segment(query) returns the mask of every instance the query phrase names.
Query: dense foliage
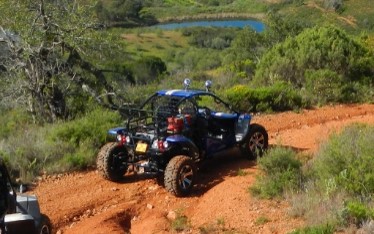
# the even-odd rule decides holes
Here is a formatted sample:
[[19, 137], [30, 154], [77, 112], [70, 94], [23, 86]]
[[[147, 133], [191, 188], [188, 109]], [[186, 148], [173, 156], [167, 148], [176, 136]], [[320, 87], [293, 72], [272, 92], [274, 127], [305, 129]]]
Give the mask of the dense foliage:
[[290, 149], [278, 147], [267, 152], [263, 157], [258, 160], [258, 163], [264, 174], [257, 177], [256, 184], [250, 188], [250, 192], [254, 195], [264, 198], [271, 198], [276, 197], [282, 195], [285, 191], [296, 189], [300, 186], [302, 179], [301, 167], [302, 165], [300, 161], [296, 157], [296, 153]]
[[[359, 36], [352, 29], [346, 30], [336, 25], [342, 25], [332, 20], [325, 20], [327, 26], [319, 24], [318, 20], [310, 20], [311, 16], [323, 19], [319, 8], [335, 10], [324, 12], [332, 19], [344, 17], [346, 11], [355, 15], [350, 4], [361, 6], [362, 2], [318, 1], [316, 7], [306, 9], [302, 1], [282, 1], [273, 4], [255, 0], [158, 1], [138, 0], [94, 1], [52, 1], [17, 1], [3, 0], [0, 5], [3, 16], [0, 21], [0, 109], [2, 116], [0, 138], [7, 140], [1, 143], [10, 145], [9, 138], [17, 138], [12, 134], [21, 128], [30, 129], [44, 129], [43, 123], [54, 122], [56, 127], [79, 120], [100, 106], [115, 108], [124, 103], [138, 104], [148, 95], [158, 89], [171, 88], [180, 88], [184, 77], [191, 77], [197, 87], [203, 87], [204, 80], [213, 79], [215, 92], [225, 97], [237, 109], [253, 112], [282, 111], [329, 103], [373, 101], [374, 53], [373, 35], [364, 33]], [[172, 32], [149, 28], [128, 29], [123, 27], [153, 24], [156, 20], [175, 19], [192, 18], [196, 15], [203, 18], [208, 14], [218, 17], [228, 17], [262, 12], [256, 17], [265, 17], [266, 29], [262, 34], [250, 28], [190, 28]], [[370, 31], [370, 9], [361, 9], [363, 14], [358, 17], [357, 25]], [[72, 157], [87, 149], [86, 143], [70, 144], [66, 154]], [[97, 136], [89, 135], [95, 147], [99, 147]], [[15, 151], [4, 150], [4, 156]], [[37, 159], [35, 165], [44, 161]], [[32, 135], [35, 130], [27, 130]], [[303, 14], [301, 18], [296, 13]]]
[[365, 77], [373, 77], [373, 73], [372, 66], [374, 62], [372, 54], [368, 52], [366, 48], [350, 37], [343, 31], [337, 28], [328, 26], [330, 27], [315, 27], [304, 31], [294, 38], [288, 38], [283, 42], [275, 46], [264, 55], [259, 64], [256, 74], [256, 82], [263, 84], [271, 84], [278, 80], [283, 80], [291, 83], [296, 87], [302, 87], [305, 83], [305, 74], [310, 70], [316, 71], [326, 69], [333, 71], [342, 76], [346, 82], [359, 81], [365, 81]]
[[371, 143], [374, 139], [374, 126], [355, 124], [345, 128], [341, 133], [332, 135], [329, 140], [323, 144], [316, 156], [309, 160], [305, 160], [304, 166], [301, 171], [301, 160], [296, 158], [296, 153], [290, 150], [279, 148], [272, 149], [262, 158], [258, 162], [264, 173], [249, 190], [255, 195], [262, 197], [274, 197], [285, 196], [292, 205], [290, 215], [304, 217], [311, 227], [299, 230], [294, 233], [313, 233], [318, 230], [326, 230], [322, 233], [331, 233], [339, 228], [354, 225], [358, 228], [366, 229], [370, 233], [373, 229], [370, 223], [374, 218], [374, 207], [373, 196], [374, 174], [372, 170], [374, 149]]
[[[41, 1], [17, 1], [16, 5], [13, 1], [1, 1], [0, 6], [3, 17], [1, 23], [3, 47], [7, 48], [8, 54], [1, 60], [6, 71], [1, 76], [1, 80], [5, 84], [6, 92], [2, 93], [4, 99], [13, 101], [13, 105], [27, 106], [28, 111], [33, 115], [35, 122], [54, 122], [60, 119], [72, 118], [76, 115], [75, 111], [83, 112], [87, 109], [85, 104], [89, 98], [104, 103], [112, 104], [111, 96], [103, 98], [102, 94], [115, 92], [113, 86], [109, 83], [103, 69], [95, 61], [106, 58], [116, 57], [117, 50], [112, 49], [118, 45], [110, 37], [101, 33], [90, 5], [81, 5], [76, 2], [66, 1], [53, 2], [39, 0]], [[77, 107], [76, 102], [81, 103]]]
[[238, 85], [231, 88], [226, 91], [227, 100], [234, 106], [238, 109], [242, 111], [251, 112], [261, 112], [282, 111], [295, 109], [299, 109], [306, 106], [307, 104], [302, 102], [302, 98], [297, 92], [294, 88], [286, 83], [279, 82], [270, 87], [251, 88], [243, 85]]
[[48, 124], [42, 127], [29, 124], [27, 114], [23, 111], [15, 110], [3, 113], [1, 121], [8, 121], [8, 126], [1, 125], [0, 132], [7, 136], [0, 135], [2, 139], [0, 142], [0, 155], [8, 164], [12, 174], [16, 178], [20, 178], [23, 183], [28, 183], [43, 173], [57, 173], [66, 172], [72, 170], [82, 170], [93, 166], [96, 158], [96, 154], [98, 150], [107, 140], [107, 130], [113, 126], [120, 125], [122, 121], [118, 113], [107, 111], [100, 109], [95, 109], [86, 115], [73, 121], [57, 124]]
[[[122, 104], [138, 104], [157, 89], [180, 88], [184, 77], [191, 77], [194, 87], [200, 88], [207, 79], [213, 80], [214, 91], [225, 98], [237, 109], [250, 112], [265, 112], [291, 110], [332, 103], [374, 102], [374, 11], [371, 0], [344, 1], [340, 0], [291, 1], [223, 0], [174, 1], [148, 0], [88, 0], [70, 1], [22, 0], [18, 1], [2, 0], [0, 6], [2, 16], [0, 20], [0, 154], [10, 166], [12, 174], [24, 182], [29, 182], [42, 173], [56, 173], [93, 167], [98, 148], [107, 141], [107, 129], [122, 124], [121, 116], [112, 110], [102, 109], [99, 105], [115, 109]], [[373, 184], [373, 128], [359, 125], [350, 127], [330, 139], [318, 153], [316, 159], [303, 165], [298, 160], [299, 155], [290, 149], [274, 148], [258, 161], [265, 173], [251, 191], [262, 197], [287, 197], [292, 205], [291, 215], [304, 217], [310, 226], [294, 233], [332, 233], [336, 228], [353, 224], [372, 234], [373, 228], [369, 221], [374, 219]], [[208, 19], [212, 18], [259, 18], [266, 23], [266, 31], [259, 33], [250, 28], [192, 28], [170, 31], [140, 27], [170, 20]]]

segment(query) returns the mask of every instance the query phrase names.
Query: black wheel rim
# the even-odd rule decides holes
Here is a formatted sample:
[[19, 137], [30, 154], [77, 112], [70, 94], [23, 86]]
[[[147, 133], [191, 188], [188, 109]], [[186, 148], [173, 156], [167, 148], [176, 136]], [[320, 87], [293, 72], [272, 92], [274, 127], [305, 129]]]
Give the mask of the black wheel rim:
[[194, 173], [193, 168], [189, 165], [185, 165], [181, 168], [180, 172], [179, 181], [179, 185], [182, 190], [187, 190], [192, 186]]
[[50, 234], [50, 231], [48, 226], [47, 225], [43, 225], [41, 229], [40, 230], [40, 234]]
[[251, 137], [249, 141], [249, 149], [252, 153], [254, 157], [262, 156], [265, 146], [265, 136], [260, 132], [255, 132]]

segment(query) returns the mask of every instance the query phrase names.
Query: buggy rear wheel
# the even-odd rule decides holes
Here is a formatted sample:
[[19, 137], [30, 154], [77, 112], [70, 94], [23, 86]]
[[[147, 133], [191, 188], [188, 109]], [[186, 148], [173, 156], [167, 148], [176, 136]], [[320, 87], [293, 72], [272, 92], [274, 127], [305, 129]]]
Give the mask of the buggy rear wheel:
[[127, 170], [126, 162], [128, 158], [128, 154], [126, 148], [123, 146], [118, 145], [118, 143], [112, 142], [108, 143], [101, 148], [97, 158], [97, 168], [100, 174], [106, 179], [113, 181], [118, 181], [122, 179], [124, 174]]
[[254, 160], [263, 155], [265, 151], [268, 147], [268, 134], [263, 126], [262, 126], [258, 124], [251, 124], [250, 127], [249, 132], [244, 144], [242, 146], [242, 150], [243, 154], [251, 160]]
[[192, 159], [186, 156], [180, 155], [181, 156], [176, 156], [170, 160], [165, 170], [164, 181], [165, 187], [169, 192], [178, 197], [186, 196], [190, 193], [194, 184], [197, 170], [195, 164]]

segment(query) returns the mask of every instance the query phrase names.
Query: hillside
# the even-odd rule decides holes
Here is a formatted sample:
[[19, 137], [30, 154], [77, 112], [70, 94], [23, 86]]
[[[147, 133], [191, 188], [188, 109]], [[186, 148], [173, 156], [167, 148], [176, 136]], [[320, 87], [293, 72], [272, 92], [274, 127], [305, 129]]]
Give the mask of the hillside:
[[[287, 215], [289, 205], [284, 201], [259, 200], [250, 196], [247, 190], [255, 180], [256, 175], [260, 172], [255, 162], [251, 162], [241, 158], [235, 151], [210, 164], [200, 172], [199, 181], [191, 196], [186, 198], [175, 198], [158, 185], [154, 179], [129, 177], [128, 182], [118, 183], [107, 182], [99, 176], [96, 171], [90, 171], [42, 178], [35, 190], [31, 192], [36, 194], [40, 200], [42, 212], [46, 213], [51, 219], [56, 231], [62, 233], [170, 233], [170, 222], [166, 216], [184, 215], [187, 219], [191, 233], [202, 233], [206, 231], [217, 232], [232, 231], [236, 233], [286, 233], [305, 224], [301, 220], [292, 218]], [[278, 145], [288, 146], [298, 151], [309, 153], [315, 152], [320, 144], [332, 133], [351, 123], [357, 122], [374, 124], [374, 105], [366, 105], [334, 106], [329, 106], [312, 110], [304, 110], [299, 113], [289, 112], [278, 114], [255, 116], [254, 121], [262, 124], [268, 128], [271, 146]], [[239, 176], [239, 171], [245, 171], [244, 175]]]

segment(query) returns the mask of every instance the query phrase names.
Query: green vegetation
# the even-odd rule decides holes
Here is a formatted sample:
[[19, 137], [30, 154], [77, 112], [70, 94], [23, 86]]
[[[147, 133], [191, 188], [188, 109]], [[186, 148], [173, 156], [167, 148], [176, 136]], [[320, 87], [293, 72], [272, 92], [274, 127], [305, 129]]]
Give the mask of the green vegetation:
[[264, 198], [270, 198], [280, 196], [285, 192], [291, 190], [296, 189], [300, 186], [302, 178], [301, 167], [301, 163], [296, 157], [296, 153], [290, 149], [278, 147], [267, 152], [263, 157], [258, 160], [259, 165], [264, 174], [258, 176], [257, 180], [255, 185], [249, 188], [249, 191], [254, 195]]
[[247, 86], [242, 85], [238, 85], [231, 88], [226, 91], [226, 96], [228, 101], [239, 110], [250, 112], [261, 112], [282, 111], [286, 110], [299, 109], [306, 106], [301, 97], [294, 88], [290, 86], [283, 82], [278, 82], [272, 86], [268, 87], [263, 87], [255, 89]]
[[280, 80], [291, 84], [296, 88], [305, 88], [310, 97], [318, 96], [317, 102], [324, 104], [327, 102], [364, 102], [369, 100], [373, 97], [366, 97], [365, 89], [354, 89], [355, 85], [364, 87], [367, 86], [372, 87], [374, 83], [372, 76], [373, 55], [363, 46], [358, 42], [349, 36], [343, 31], [334, 27], [315, 27], [306, 30], [293, 38], [288, 38], [283, 42], [276, 45], [266, 53], [264, 55], [259, 63], [256, 73], [255, 82], [260, 85], [271, 85]]
[[239, 169], [237, 173], [238, 176], [244, 176], [248, 175], [248, 172], [242, 169]]
[[176, 217], [171, 223], [171, 227], [173, 231], [181, 232], [183, 231], [187, 231], [189, 230], [191, 226], [187, 216], [184, 215], [182, 210], [177, 210], [176, 213]]
[[[333, 103], [374, 102], [374, 8], [369, 0], [346, 1], [342, 0], [299, 0], [287, 1], [235, 0], [163, 1], [137, 0], [23, 1], [2, 0], [0, 4], [1, 15], [0, 28], [0, 154], [9, 165], [13, 174], [24, 182], [31, 182], [37, 175], [90, 168], [94, 165], [97, 150], [106, 142], [107, 130], [121, 124], [122, 119], [115, 109], [124, 104], [138, 104], [157, 89], [180, 88], [184, 77], [192, 78], [194, 87], [201, 88], [205, 80], [212, 79], [215, 92], [224, 97], [238, 110], [253, 112], [266, 112], [292, 110]], [[314, 159], [302, 166], [296, 153], [289, 149], [275, 148], [258, 161], [264, 173], [250, 190], [261, 197], [287, 197], [293, 205], [292, 215], [304, 217], [311, 226], [294, 233], [331, 233], [334, 229], [352, 224], [372, 232], [373, 206], [372, 196], [374, 181], [371, 170], [373, 150], [373, 129], [367, 126], [352, 126], [329, 140]], [[207, 28], [192, 28], [168, 31], [147, 27], [158, 22], [218, 18], [253, 18], [264, 20], [267, 29], [260, 34], [251, 29]], [[173, 230], [185, 230], [188, 226], [188, 219], [181, 214]], [[201, 229], [227, 231], [221, 222]], [[237, 175], [245, 175], [240, 169]]]
[[322, 147], [315, 157], [305, 162], [301, 171], [301, 162], [297, 158], [296, 153], [290, 150], [281, 148], [274, 148], [258, 161], [264, 173], [259, 177], [254, 186], [249, 189], [253, 194], [265, 198], [286, 197], [292, 205], [290, 213], [293, 216], [303, 217], [311, 227], [295, 231], [295, 233], [333, 233], [335, 230], [353, 225], [358, 228], [365, 228], [370, 229], [369, 221], [374, 219], [373, 184], [374, 174], [372, 170], [374, 149], [371, 143], [374, 139], [374, 126], [354, 124], [345, 128], [341, 133], [333, 135]]
[[323, 225], [319, 226], [307, 227], [299, 229], [298, 229], [295, 231], [291, 232], [291, 234], [332, 234], [334, 233], [334, 229], [332, 226], [328, 225]]
[[[42, 126], [19, 124], [21, 125], [5, 126], [8, 131], [7, 136], [0, 141], [0, 156], [7, 162], [11, 169], [11, 172], [25, 183], [32, 182], [33, 179], [43, 173], [49, 174], [67, 172], [73, 170], [80, 170], [92, 167], [96, 159], [97, 150], [107, 141], [107, 130], [113, 126], [120, 125], [122, 121], [117, 113], [100, 109], [97, 109], [84, 116], [73, 121], [50, 124]], [[3, 113], [3, 118], [8, 118], [14, 115], [14, 111]]]
[[261, 216], [257, 218], [255, 222], [255, 225], [263, 225], [269, 222], [270, 220], [269, 218], [264, 216]]

